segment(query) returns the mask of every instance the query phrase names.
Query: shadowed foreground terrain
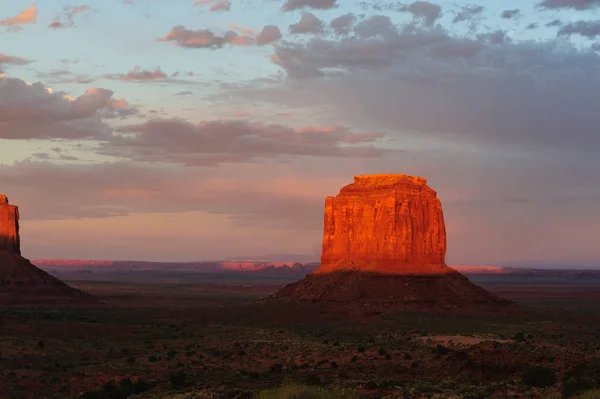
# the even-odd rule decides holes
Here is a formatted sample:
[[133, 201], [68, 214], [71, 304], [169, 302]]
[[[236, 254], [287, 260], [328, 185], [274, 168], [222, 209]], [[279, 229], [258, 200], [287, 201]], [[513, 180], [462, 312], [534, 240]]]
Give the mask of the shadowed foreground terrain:
[[[449, 311], [427, 313], [407, 312], [375, 316], [357, 309], [344, 311], [315, 305], [278, 302], [256, 303], [259, 298], [271, 295], [288, 282], [277, 280], [249, 280], [242, 277], [217, 278], [190, 284], [155, 281], [151, 282], [86, 280], [83, 274], [64, 275], [68, 284], [96, 296], [102, 303], [85, 307], [0, 307], [0, 398], [120, 398], [136, 392], [139, 398], [283, 398], [283, 390], [309, 390], [319, 397], [498, 398], [560, 397], [564, 379], [570, 392], [593, 388], [593, 378], [570, 376], [574, 367], [598, 357], [600, 346], [600, 302], [593, 295], [600, 287], [600, 281], [588, 280], [585, 286], [563, 281], [571, 289], [561, 288], [554, 295], [553, 286], [539, 279], [520, 283], [507, 277], [485, 276], [483, 287], [517, 302], [516, 310], [474, 313]], [[521, 305], [535, 305], [528, 311]]]

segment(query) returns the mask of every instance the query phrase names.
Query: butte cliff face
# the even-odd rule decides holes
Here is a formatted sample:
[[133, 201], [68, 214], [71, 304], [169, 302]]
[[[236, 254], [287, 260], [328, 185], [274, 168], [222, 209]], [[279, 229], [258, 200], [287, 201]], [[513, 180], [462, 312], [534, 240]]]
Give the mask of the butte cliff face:
[[70, 287], [59, 280], [31, 264], [29, 260], [21, 256], [19, 229], [19, 212], [17, 206], [10, 205], [6, 196], [0, 193], [0, 304], [42, 303], [83, 301], [88, 302], [93, 300], [90, 295], [82, 291]]
[[6, 196], [0, 193], [0, 251], [5, 250], [14, 254], [20, 255], [19, 226], [18, 222], [19, 218], [18, 207], [9, 204]]
[[356, 176], [354, 183], [342, 188], [338, 196], [326, 198], [325, 211], [323, 249], [320, 268], [316, 273], [328, 273], [336, 271], [353, 269], [359, 271], [398, 274], [420, 274], [439, 273], [444, 262], [446, 250], [446, 235], [441, 203], [434, 190], [428, 187], [424, 178], [393, 174]]
[[464, 276], [445, 265], [446, 243], [446, 233], [441, 203], [435, 191], [428, 187], [424, 178], [397, 174], [357, 175], [353, 183], [342, 188], [337, 196], [325, 198], [325, 207], [323, 247], [320, 268], [301, 281], [288, 285], [270, 299], [295, 299], [319, 302], [401, 309], [428, 308], [463, 308], [479, 305], [504, 305], [509, 303], [473, 284]]

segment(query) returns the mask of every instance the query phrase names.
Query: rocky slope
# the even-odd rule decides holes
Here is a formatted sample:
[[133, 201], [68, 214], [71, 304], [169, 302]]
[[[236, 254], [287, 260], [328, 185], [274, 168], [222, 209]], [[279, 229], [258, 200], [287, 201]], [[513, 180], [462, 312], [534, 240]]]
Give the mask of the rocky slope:
[[68, 286], [59, 280], [34, 266], [29, 260], [21, 256], [19, 230], [19, 214], [18, 207], [9, 204], [5, 195], [0, 195], [0, 304], [27, 303], [74, 302], [86, 302], [93, 301], [92, 297], [86, 293]]
[[425, 178], [396, 174], [356, 176], [354, 183], [344, 187], [336, 197], [328, 197], [325, 202], [323, 249], [320, 268], [301, 281], [288, 285], [271, 298], [278, 299], [286, 298], [352, 305], [360, 305], [399, 309], [406, 308], [466, 308], [478, 305], [501, 306], [509, 303], [471, 283], [465, 276], [445, 265], [446, 235], [441, 203], [434, 190], [427, 186]]

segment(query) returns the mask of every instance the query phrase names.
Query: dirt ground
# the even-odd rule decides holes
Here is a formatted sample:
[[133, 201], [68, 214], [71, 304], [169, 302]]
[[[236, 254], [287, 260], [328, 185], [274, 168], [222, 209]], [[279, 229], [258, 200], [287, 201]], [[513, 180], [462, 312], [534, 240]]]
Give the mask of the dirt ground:
[[[83, 398], [119, 396], [93, 396], [100, 392], [109, 392], [110, 381], [130, 380], [139, 385], [140, 397], [162, 397], [174, 392], [212, 392], [214, 398], [249, 398], [261, 389], [276, 387], [290, 381], [311, 385], [344, 387], [359, 392], [362, 397], [397, 397], [524, 398], [547, 397], [560, 394], [560, 382], [564, 374], [578, 364], [600, 356], [600, 304], [588, 290], [570, 290], [570, 296], [548, 295], [549, 287], [539, 287], [537, 297], [530, 286], [525, 296], [521, 286], [513, 293], [505, 286], [500, 290], [505, 298], [517, 301], [520, 305], [508, 312], [410, 312], [376, 315], [325, 307], [319, 305], [284, 302], [257, 303], [257, 299], [271, 295], [280, 286], [273, 283], [170, 284], [80, 280], [69, 283], [96, 296], [101, 303], [90, 306], [10, 306], [0, 308], [0, 398]], [[530, 365], [542, 366], [556, 373], [556, 384], [543, 388], [531, 387], [523, 382], [523, 375]]]

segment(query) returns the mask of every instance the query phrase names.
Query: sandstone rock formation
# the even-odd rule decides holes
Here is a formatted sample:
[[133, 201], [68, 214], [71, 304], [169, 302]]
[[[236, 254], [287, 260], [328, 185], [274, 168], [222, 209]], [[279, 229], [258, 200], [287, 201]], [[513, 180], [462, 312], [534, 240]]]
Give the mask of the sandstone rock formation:
[[10, 205], [6, 196], [0, 194], [0, 304], [65, 302], [82, 301], [88, 302], [94, 300], [90, 295], [82, 291], [70, 287], [54, 277], [36, 267], [27, 259], [21, 256], [19, 229], [19, 214], [18, 207]]
[[0, 250], [6, 250], [11, 253], [20, 255], [19, 229], [18, 220], [19, 220], [18, 207], [9, 204], [6, 196], [0, 193]]
[[441, 203], [434, 190], [428, 187], [424, 178], [395, 174], [369, 175], [356, 176], [354, 183], [342, 188], [338, 196], [327, 198], [325, 202], [325, 213], [323, 247], [321, 267], [316, 273], [328, 273], [341, 270], [353, 270], [397, 274], [419, 274], [440, 273], [443, 269], [446, 247], [446, 236]]
[[378, 305], [394, 308], [463, 308], [479, 304], [496, 305], [509, 303], [473, 284], [468, 279], [445, 264], [446, 244], [446, 234], [441, 203], [434, 190], [428, 187], [424, 178], [397, 174], [357, 175], [353, 183], [342, 188], [338, 196], [325, 198], [325, 207], [323, 247], [320, 268], [299, 282], [289, 285], [273, 296], [272, 299], [285, 298], [351, 304]]

